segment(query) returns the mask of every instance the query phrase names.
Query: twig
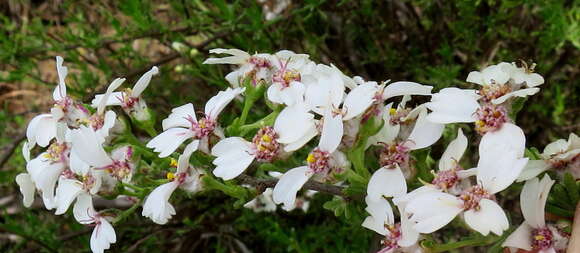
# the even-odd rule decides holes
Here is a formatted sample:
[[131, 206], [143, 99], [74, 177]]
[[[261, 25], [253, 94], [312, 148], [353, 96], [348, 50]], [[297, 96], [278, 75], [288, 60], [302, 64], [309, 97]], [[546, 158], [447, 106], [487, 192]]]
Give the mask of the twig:
[[568, 247], [566, 252], [580, 252], [580, 203], [578, 203], [576, 207], [575, 215], [574, 216], [574, 220], [573, 224], [571, 237], [569, 242]]
[[5, 147], [3, 148], [5, 149], [0, 157], [0, 168], [2, 168], [12, 155], [20, 143], [21, 142], [26, 138], [26, 132], [25, 130], [20, 134], [10, 143]]
[[[342, 191], [346, 188], [343, 187], [327, 184], [322, 183], [310, 180], [304, 184], [303, 189], [312, 190], [342, 197], [346, 199], [356, 199], [363, 198], [360, 196], [349, 196]], [[262, 189], [274, 187], [278, 181], [278, 179], [261, 179], [242, 174], [237, 179], [243, 184], [248, 184], [256, 187]]]

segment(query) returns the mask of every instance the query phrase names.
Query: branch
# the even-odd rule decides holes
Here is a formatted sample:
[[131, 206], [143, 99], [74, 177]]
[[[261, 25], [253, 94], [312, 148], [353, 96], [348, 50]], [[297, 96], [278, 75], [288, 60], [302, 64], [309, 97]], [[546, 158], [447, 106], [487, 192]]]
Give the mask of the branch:
[[12, 155], [20, 143], [21, 142], [26, 138], [26, 130], [23, 131], [23, 132], [18, 135], [15, 139], [5, 147], [3, 152], [0, 156], [0, 169], [2, 168]]
[[[337, 186], [318, 182], [310, 180], [304, 184], [303, 189], [312, 190], [325, 193], [342, 197], [346, 199], [361, 199], [361, 196], [349, 196], [342, 191], [346, 188], [345, 187]], [[272, 188], [277, 184], [278, 180], [274, 178], [270, 179], [261, 179], [242, 174], [236, 178], [241, 182], [239, 183], [248, 184], [254, 186], [260, 190], [267, 188]]]

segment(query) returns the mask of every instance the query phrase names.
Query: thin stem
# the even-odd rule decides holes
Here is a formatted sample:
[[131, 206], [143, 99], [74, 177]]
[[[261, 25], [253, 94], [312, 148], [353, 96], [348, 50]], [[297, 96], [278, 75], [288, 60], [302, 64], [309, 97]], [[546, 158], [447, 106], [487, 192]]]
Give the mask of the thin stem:
[[488, 245], [495, 242], [502, 237], [492, 236], [487, 236], [485, 237], [481, 237], [470, 239], [454, 242], [444, 244], [436, 245], [429, 247], [430, 252], [436, 253], [437, 252], [447, 252], [456, 249], [471, 246], [479, 246]]
[[122, 221], [128, 217], [130, 215], [135, 212], [140, 205], [142, 201], [140, 199], [139, 202], [135, 203], [133, 206], [128, 209], [124, 211], [114, 219], [112, 223], [115, 224], [116, 224]]

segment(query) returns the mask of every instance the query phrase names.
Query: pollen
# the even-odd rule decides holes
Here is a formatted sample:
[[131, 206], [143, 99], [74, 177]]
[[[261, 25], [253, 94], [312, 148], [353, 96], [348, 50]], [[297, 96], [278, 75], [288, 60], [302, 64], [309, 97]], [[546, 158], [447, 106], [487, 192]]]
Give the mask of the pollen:
[[272, 140], [272, 138], [270, 136], [266, 135], [262, 135], [261, 140], [265, 142], [271, 142]]
[[260, 161], [265, 162], [271, 162], [276, 156], [279, 153], [280, 145], [277, 141], [278, 135], [275, 131], [272, 126], [267, 126], [261, 128], [257, 133], [252, 140], [254, 146], [256, 158]]
[[171, 158], [170, 163], [170, 167], [177, 167], [178, 163], [177, 165], [177, 160], [173, 158]]
[[398, 111], [394, 108], [390, 108], [389, 113], [391, 115], [395, 115], [397, 112]]
[[313, 163], [317, 160], [316, 159], [312, 153], [310, 153], [307, 157], [306, 161], [309, 163]]
[[169, 180], [174, 180], [175, 178], [175, 174], [171, 172], [169, 172], [166, 174], [166, 178]]

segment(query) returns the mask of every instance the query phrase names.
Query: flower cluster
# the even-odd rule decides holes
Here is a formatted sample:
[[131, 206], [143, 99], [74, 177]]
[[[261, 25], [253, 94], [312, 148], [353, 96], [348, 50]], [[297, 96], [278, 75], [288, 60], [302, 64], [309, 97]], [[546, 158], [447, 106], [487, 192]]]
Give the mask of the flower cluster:
[[[219, 92], [207, 101], [203, 112], [198, 116], [192, 103], [176, 107], [162, 122], [163, 133], [155, 134], [154, 127], [145, 129], [152, 136], [143, 147], [124, 120], [107, 106], [118, 106], [136, 125], [151, 126], [151, 113], [141, 95], [159, 69], [154, 67], [140, 78], [132, 89], [116, 91], [126, 79], [115, 79], [104, 94], [95, 95], [91, 109], [67, 96], [65, 82], [67, 70], [61, 57], [57, 57], [58, 84], [53, 94], [54, 105], [50, 113], [38, 115], [28, 124], [27, 141], [23, 150], [28, 170], [16, 177], [27, 207], [32, 204], [36, 191], [40, 192], [45, 207], [59, 215], [65, 213], [74, 202], [73, 215], [79, 223], [96, 225], [90, 243], [93, 252], [102, 252], [117, 240], [112, 226], [125, 216], [99, 212], [93, 207], [93, 198], [106, 195], [120, 188], [117, 197], [131, 196], [136, 206], [142, 205], [142, 215], [159, 224], [166, 224], [177, 212], [168, 199], [179, 188], [189, 193], [214, 189], [223, 190], [230, 186], [215, 178], [228, 181], [257, 170], [260, 164], [292, 164], [269, 173], [267, 180], [274, 180], [274, 184], [258, 189], [258, 195], [243, 206], [259, 211], [275, 211], [279, 203], [287, 211], [297, 208], [308, 209], [308, 199], [315, 192], [307, 190], [306, 197], [299, 197], [299, 192], [313, 184], [345, 188], [354, 183], [366, 185], [365, 208], [368, 215], [361, 225], [383, 236], [381, 252], [422, 252], [418, 243], [422, 236], [440, 230], [460, 214], [468, 227], [484, 235], [504, 233], [510, 226], [506, 213], [498, 203], [498, 194], [517, 181], [527, 181], [520, 195], [525, 222], [503, 243], [505, 247], [545, 251], [561, 250], [567, 245], [567, 235], [544, 221], [544, 206], [553, 181], [547, 175], [540, 181], [535, 177], [549, 169], [571, 168], [580, 177], [580, 138], [572, 133], [568, 141], [560, 140], [549, 145], [539, 159], [531, 160], [524, 156], [526, 137], [511, 117], [514, 99], [536, 94], [544, 80], [539, 74], [533, 73], [534, 65], [502, 63], [469, 73], [466, 81], [479, 85], [477, 90], [445, 88], [434, 94], [431, 86], [408, 81], [384, 82], [367, 81], [358, 76], [348, 77], [335, 66], [315, 63], [306, 55], [284, 50], [273, 54], [257, 53], [252, 55], [237, 49], [214, 49], [209, 53], [229, 55], [221, 58], [208, 58], [204, 64], [233, 64], [235, 69], [224, 77], [233, 86]], [[456, 129], [456, 138], [448, 143], [429, 182], [418, 179], [424, 185], [409, 191], [407, 182], [417, 179], [415, 151], [432, 147], [451, 123], [472, 123], [479, 136], [477, 164], [470, 166], [460, 163], [470, 143], [462, 128]], [[167, 161], [163, 179], [157, 179], [155, 187], [143, 188], [133, 181], [134, 176], [142, 176], [140, 157], [134, 155], [136, 147], [151, 153], [159, 161]], [[242, 115], [222, 129], [219, 119], [220, 114], [234, 100], [244, 100]], [[272, 113], [251, 125], [245, 122], [252, 105], [263, 96]], [[212, 162], [196, 168], [189, 163], [195, 157], [213, 157]], [[37, 145], [44, 150], [33, 160], [30, 155]], [[421, 104], [411, 100], [414, 95], [431, 101]], [[374, 163], [365, 163], [365, 154], [373, 156]], [[288, 157], [297, 157], [300, 162], [288, 162]], [[398, 222], [392, 205], [397, 206]]]

